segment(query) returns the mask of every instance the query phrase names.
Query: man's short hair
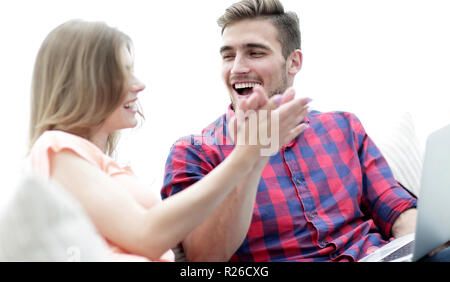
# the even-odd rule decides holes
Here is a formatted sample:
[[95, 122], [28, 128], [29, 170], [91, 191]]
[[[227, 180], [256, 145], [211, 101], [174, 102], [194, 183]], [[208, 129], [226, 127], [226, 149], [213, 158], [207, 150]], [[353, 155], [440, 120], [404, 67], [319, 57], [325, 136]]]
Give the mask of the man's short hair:
[[279, 36], [278, 40], [281, 43], [283, 56], [286, 58], [296, 49], [301, 49], [301, 39], [298, 16], [293, 12], [285, 12], [282, 3], [278, 0], [243, 0], [233, 4], [227, 8], [225, 12], [217, 21], [218, 25], [222, 28], [222, 34], [227, 26], [236, 22], [246, 19], [266, 19], [271, 20], [275, 27], [277, 28]]

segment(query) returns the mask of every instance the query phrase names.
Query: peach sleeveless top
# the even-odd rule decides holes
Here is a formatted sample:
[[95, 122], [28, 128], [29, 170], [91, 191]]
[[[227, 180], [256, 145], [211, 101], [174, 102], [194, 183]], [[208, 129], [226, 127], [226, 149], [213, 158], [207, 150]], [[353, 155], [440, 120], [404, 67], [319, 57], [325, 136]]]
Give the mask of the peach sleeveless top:
[[[31, 167], [37, 174], [46, 179], [50, 178], [50, 174], [52, 170], [52, 155], [58, 152], [65, 150], [71, 151], [78, 156], [93, 164], [114, 179], [114, 177], [124, 174], [134, 176], [130, 167], [121, 167], [111, 158], [105, 154], [94, 144], [88, 140], [73, 134], [62, 131], [55, 130], [51, 130], [43, 133], [36, 141], [31, 149], [29, 158]], [[110, 242], [106, 240], [111, 250], [110, 257], [106, 259], [121, 261], [149, 261], [147, 258], [127, 253]], [[162, 200], [155, 194], [156, 199], [152, 199], [151, 203], [144, 203], [141, 196], [143, 191], [137, 187], [132, 182], [126, 188], [134, 198], [138, 202], [145, 208], [149, 208], [156, 203]], [[174, 261], [174, 253], [170, 250], [160, 258], [160, 261]], [[124, 184], [122, 180], [120, 183]]]

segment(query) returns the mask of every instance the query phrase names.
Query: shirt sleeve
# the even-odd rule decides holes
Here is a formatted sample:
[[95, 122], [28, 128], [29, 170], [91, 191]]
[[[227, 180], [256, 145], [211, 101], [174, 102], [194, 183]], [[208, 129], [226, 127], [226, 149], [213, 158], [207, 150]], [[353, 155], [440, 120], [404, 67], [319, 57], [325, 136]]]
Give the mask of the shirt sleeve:
[[52, 169], [52, 158], [54, 154], [63, 151], [69, 151], [75, 154], [79, 157], [87, 161], [100, 168], [104, 172], [111, 176], [122, 174], [126, 174], [133, 175], [131, 169], [127, 168], [122, 168], [112, 159], [106, 155], [97, 147], [92, 143], [85, 139], [75, 135], [61, 131], [46, 131], [39, 137], [31, 149], [30, 154], [31, 167], [35, 173], [44, 178], [49, 179]]
[[381, 230], [386, 237], [391, 237], [391, 229], [393, 224], [399, 215], [406, 210], [417, 206], [417, 200], [397, 183], [387, 162], [372, 140], [367, 134], [361, 123], [356, 116], [351, 115], [349, 120], [354, 131], [354, 137], [356, 141], [358, 154], [360, 160], [363, 178], [363, 192], [362, 201], [363, 209], [373, 218], [375, 223]]
[[161, 197], [164, 199], [177, 193], [187, 188], [208, 174], [215, 167], [208, 161], [208, 157], [200, 145], [195, 145], [183, 138], [176, 142], [171, 148], [165, 167], [164, 179], [163, 186], [161, 190]]

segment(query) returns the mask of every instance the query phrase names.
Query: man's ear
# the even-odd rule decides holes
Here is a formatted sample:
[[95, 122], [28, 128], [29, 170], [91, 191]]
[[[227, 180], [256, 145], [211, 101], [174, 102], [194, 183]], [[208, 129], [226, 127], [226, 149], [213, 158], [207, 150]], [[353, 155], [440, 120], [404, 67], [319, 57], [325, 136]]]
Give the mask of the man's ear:
[[301, 50], [297, 49], [295, 50], [294, 50], [288, 58], [287, 63], [287, 68], [288, 74], [293, 75], [294, 75], [301, 70], [303, 59], [302, 53]]

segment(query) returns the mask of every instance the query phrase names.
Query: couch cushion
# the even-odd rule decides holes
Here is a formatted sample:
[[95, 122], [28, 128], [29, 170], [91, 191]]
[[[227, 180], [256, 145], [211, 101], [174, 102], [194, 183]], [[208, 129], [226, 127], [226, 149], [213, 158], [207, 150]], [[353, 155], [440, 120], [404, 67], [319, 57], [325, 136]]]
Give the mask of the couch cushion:
[[11, 198], [0, 213], [0, 261], [100, 261], [105, 260], [108, 250], [105, 241], [100, 237], [95, 228], [84, 212], [81, 206], [61, 187], [55, 182], [47, 182], [32, 176], [24, 176], [19, 182]]
[[368, 133], [382, 153], [389, 165], [397, 181], [398, 181], [416, 195], [418, 195], [420, 188], [420, 176], [421, 178], [424, 151], [418, 140], [413, 121], [412, 115], [407, 112], [393, 119], [390, 119], [390, 123], [385, 122], [381, 125], [375, 126], [374, 121], [364, 123]]

